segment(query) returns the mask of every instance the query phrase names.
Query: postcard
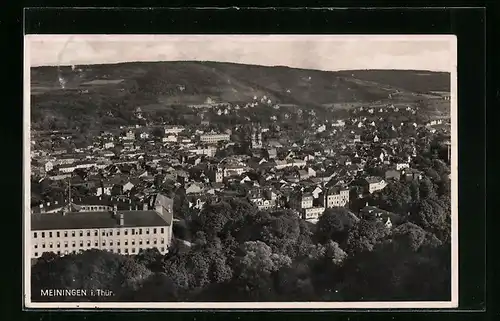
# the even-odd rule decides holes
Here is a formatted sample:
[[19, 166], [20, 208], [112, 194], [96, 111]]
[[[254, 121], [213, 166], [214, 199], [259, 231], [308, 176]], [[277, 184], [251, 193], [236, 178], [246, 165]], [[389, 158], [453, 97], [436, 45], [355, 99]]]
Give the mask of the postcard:
[[185, 309], [387, 309], [452, 308], [458, 306], [458, 279], [457, 40], [452, 35], [43, 35], [29, 34], [25, 35], [24, 80], [24, 303], [27, 308]]

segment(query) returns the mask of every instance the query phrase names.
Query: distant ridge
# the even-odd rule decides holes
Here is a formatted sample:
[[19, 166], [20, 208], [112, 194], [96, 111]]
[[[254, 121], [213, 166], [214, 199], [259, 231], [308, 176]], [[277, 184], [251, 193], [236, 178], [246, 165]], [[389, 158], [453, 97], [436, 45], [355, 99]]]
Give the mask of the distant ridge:
[[279, 68], [286, 68], [300, 70], [306, 70], [330, 72], [360, 71], [409, 71], [420, 72], [443, 73], [449, 74], [451, 73], [446, 71], [442, 71], [419, 69], [343, 69], [329, 70], [309, 68], [303, 68], [295, 67], [284, 65], [265, 65], [249, 64], [229, 62], [212, 61], [208, 60], [205, 61], [201, 60], [172, 60], [168, 61], [135, 61], [119, 62], [109, 63], [87, 64], [78, 63], [72, 64], [67, 63], [63, 64], [54, 64], [48, 65], [31, 66], [32, 69], [51, 68], [60, 68], [62, 67], [67, 68], [73, 66], [84, 66], [88, 67], [93, 66], [93, 67], [105, 65], [110, 66], [117, 66], [131, 64], [152, 64], [175, 63], [206, 63], [227, 64], [243, 66]]
[[283, 66], [268, 66], [206, 61], [172, 61], [168, 62], [133, 62], [110, 64], [66, 66], [44, 66], [31, 68], [32, 116], [35, 123], [48, 116], [65, 119], [71, 116], [66, 106], [71, 105], [75, 111], [99, 121], [99, 116], [108, 113], [118, 113], [129, 112], [140, 106], [153, 106], [156, 110], [171, 105], [203, 104], [208, 98], [217, 102], [239, 103], [252, 101], [254, 96], [261, 97], [265, 96], [273, 103], [294, 104], [304, 108], [322, 108], [340, 103], [367, 103], [387, 100], [394, 92], [407, 101], [422, 99], [419, 95], [434, 92], [450, 92], [450, 73], [419, 70], [360, 70], [326, 71], [294, 68]]

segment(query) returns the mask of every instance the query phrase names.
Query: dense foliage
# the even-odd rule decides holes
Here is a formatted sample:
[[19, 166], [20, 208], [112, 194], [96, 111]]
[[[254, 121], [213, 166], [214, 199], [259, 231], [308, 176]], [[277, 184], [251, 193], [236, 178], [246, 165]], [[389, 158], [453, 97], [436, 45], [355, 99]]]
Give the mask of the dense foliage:
[[306, 222], [290, 211], [284, 210], [272, 212], [260, 211], [243, 198], [235, 198], [207, 203], [203, 210], [190, 218], [187, 230], [191, 244], [189, 248], [179, 246], [179, 242], [174, 241], [168, 254], [163, 256], [156, 250], [145, 250], [135, 256], [126, 256], [93, 250], [60, 258], [46, 253], [32, 267], [32, 291], [34, 300], [52, 300], [61, 298], [40, 297], [40, 289], [53, 288], [110, 289], [114, 294], [110, 297], [88, 297], [87, 300], [180, 301], [259, 301], [378, 300], [448, 300], [450, 296], [450, 243], [450, 215], [449, 188], [444, 188], [447, 169], [441, 162], [429, 160], [429, 168], [439, 173], [434, 178], [424, 177], [419, 181], [393, 183], [373, 198], [381, 207], [405, 218], [389, 229], [381, 221], [356, 215], [345, 208], [328, 209], [315, 225]]

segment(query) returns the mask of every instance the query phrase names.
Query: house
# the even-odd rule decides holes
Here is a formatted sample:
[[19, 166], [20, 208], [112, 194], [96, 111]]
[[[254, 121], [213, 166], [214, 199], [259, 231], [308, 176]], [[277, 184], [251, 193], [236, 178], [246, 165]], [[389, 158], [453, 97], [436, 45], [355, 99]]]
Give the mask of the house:
[[312, 194], [314, 199], [318, 199], [323, 192], [323, 191], [318, 185], [312, 192]]
[[69, 174], [67, 173], [72, 173], [77, 167], [74, 165], [62, 165], [58, 167], [57, 166], [59, 172]]
[[268, 148], [267, 151], [268, 155], [270, 159], [275, 159], [277, 156], [277, 152], [276, 148]]
[[214, 166], [214, 167], [210, 169], [208, 173], [209, 179], [213, 182], [219, 183], [223, 182], [224, 174], [224, 170], [217, 166]]
[[250, 201], [256, 205], [259, 210], [266, 210], [271, 209], [276, 207], [276, 200], [268, 199], [264, 197], [253, 197], [255, 198], [250, 197]]
[[408, 168], [406, 168], [402, 170], [401, 174], [401, 178], [406, 181], [418, 180], [422, 179], [422, 172], [418, 171], [419, 170]]
[[170, 134], [170, 135], [163, 137], [162, 138], [162, 142], [165, 143], [174, 143], [178, 141], [178, 136], [174, 134]]
[[130, 130], [126, 132], [124, 139], [129, 140], [135, 140], [135, 133], [131, 130]]
[[245, 165], [241, 164], [229, 164], [225, 166], [223, 170], [223, 176], [226, 177], [232, 176], [235, 175], [240, 175], [244, 173], [248, 169]]
[[129, 191], [132, 190], [132, 189], [135, 185], [130, 181], [129, 181], [124, 184], [123, 185], [122, 189], [124, 193]]
[[109, 181], [101, 181], [101, 182], [100, 186], [97, 187], [96, 196], [107, 195], [111, 195], [112, 190], [114, 185], [115, 184]]
[[309, 208], [313, 207], [313, 195], [309, 193], [296, 192], [291, 196], [290, 201], [290, 207], [300, 210]]
[[316, 130], [317, 133], [321, 133], [325, 131], [326, 129], [326, 125], [323, 125], [319, 126]]
[[316, 220], [324, 213], [325, 209], [324, 207], [309, 207], [311, 208], [306, 208], [302, 210], [302, 218], [306, 220]]
[[322, 193], [320, 197], [320, 201], [323, 206], [327, 208], [347, 206], [349, 203], [349, 189], [345, 186], [334, 186], [329, 188]]
[[309, 179], [310, 176], [308, 171], [304, 170], [300, 170], [298, 171], [299, 179], [300, 180], [305, 180]]
[[352, 165], [352, 161], [351, 161], [350, 157], [343, 155], [345, 156], [340, 156], [338, 160], [338, 164], [342, 165], [343, 166], [347, 166]]
[[50, 172], [54, 167], [54, 163], [49, 160], [42, 160], [37, 162], [39, 167], [40, 172], [45, 173]]
[[396, 163], [396, 170], [399, 170], [397, 171], [407, 168], [409, 168], [409, 164], [408, 163], [404, 163], [398, 162], [400, 163]]
[[185, 188], [186, 194], [195, 194], [202, 193], [204, 189], [203, 185], [201, 183], [193, 182], [192, 183], [188, 183]]
[[210, 157], [214, 157], [217, 151], [217, 148], [210, 146], [203, 147], [199, 146], [200, 147], [194, 148], [189, 150], [190, 153], [197, 155], [205, 155]]
[[370, 176], [363, 179], [363, 186], [367, 192], [372, 193], [381, 190], [385, 188], [387, 184], [385, 180], [380, 177], [374, 176]]
[[394, 180], [399, 181], [401, 178], [401, 172], [398, 170], [390, 169], [392, 170], [387, 170], [385, 173], [385, 179], [388, 180]]
[[166, 136], [167, 135], [172, 134], [176, 135], [184, 131], [186, 129], [182, 126], [178, 126], [174, 125], [172, 126], [166, 126], [164, 130]]
[[367, 205], [360, 210], [360, 214], [362, 218], [371, 220], [375, 219], [383, 223], [389, 229], [393, 227], [394, 223], [399, 224], [401, 220], [400, 216], [394, 213], [389, 212], [378, 208], [378, 207]]

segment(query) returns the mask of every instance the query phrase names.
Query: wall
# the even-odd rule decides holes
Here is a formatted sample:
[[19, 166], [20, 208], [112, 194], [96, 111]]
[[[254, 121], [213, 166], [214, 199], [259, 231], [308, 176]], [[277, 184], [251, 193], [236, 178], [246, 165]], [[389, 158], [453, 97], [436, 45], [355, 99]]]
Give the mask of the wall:
[[[33, 258], [40, 257], [43, 252], [52, 252], [56, 253], [60, 251], [62, 256], [66, 252], [79, 251], [92, 249], [111, 250], [116, 254], [120, 249], [120, 254], [138, 254], [139, 250], [143, 249], [156, 247], [163, 254], [168, 253], [168, 247], [171, 243], [172, 235], [172, 225], [168, 226], [143, 227], [139, 228], [121, 228], [62, 230], [32, 231], [31, 235], [30, 250], [29, 255]], [[42, 232], [45, 232], [45, 238], [41, 237]], [[45, 248], [41, 247], [43, 242], [45, 243]], [[142, 229], [142, 234], [139, 234], [139, 229]], [[35, 231], [38, 237], [34, 239]], [[114, 245], [109, 245], [111, 240]], [[58, 241], [60, 245], [59, 249], [57, 246]], [[149, 228], [149, 234], [145, 233]], [[59, 231], [60, 237], [56, 236]], [[153, 243], [156, 238], [157, 244]], [[67, 241], [68, 247], [64, 246]], [[135, 234], [131, 235], [133, 229]], [[157, 233], [153, 233], [155, 228]], [[67, 237], [65, 237], [65, 232], [67, 232]], [[84, 246], [80, 246], [82, 241]], [[34, 248], [36, 244], [39, 248]], [[163, 233], [160, 232], [163, 227]], [[52, 237], [49, 236], [52, 231]], [[139, 243], [142, 239], [142, 245]], [[52, 248], [49, 247], [52, 242]], [[72, 236], [74, 231], [75, 237]], [[164, 242], [161, 242], [162, 237]], [[149, 244], [146, 243], [149, 239]], [[90, 241], [90, 246], [87, 245]], [[73, 241], [75, 245], [73, 248]]]

